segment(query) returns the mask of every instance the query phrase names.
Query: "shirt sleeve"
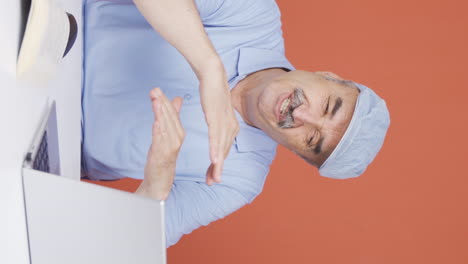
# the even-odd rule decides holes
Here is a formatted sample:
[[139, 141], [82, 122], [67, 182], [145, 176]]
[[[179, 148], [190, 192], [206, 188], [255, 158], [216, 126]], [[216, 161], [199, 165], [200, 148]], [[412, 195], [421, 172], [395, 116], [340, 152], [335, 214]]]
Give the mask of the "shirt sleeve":
[[201, 18], [203, 20], [208, 17], [209, 17], [215, 13], [221, 6], [225, 0], [196, 0], [194, 1], [196, 5]]
[[177, 176], [172, 187], [171, 192], [165, 202], [166, 247], [176, 244], [184, 234], [188, 234], [201, 226], [205, 226], [214, 221], [223, 218], [251, 202], [261, 193], [272, 161], [275, 155], [274, 150], [259, 149], [253, 150], [246, 147], [237, 150], [229, 156], [224, 165], [222, 179], [221, 183], [208, 186], [204, 181], [204, 175], [196, 180], [181, 179]]
[[210, 186], [202, 182], [186, 181], [178, 181], [173, 184], [171, 192], [168, 198], [165, 202], [166, 218], [166, 243], [167, 247], [174, 245], [185, 234], [189, 234], [195, 229], [203, 225], [207, 225], [211, 222], [222, 218], [244, 206], [248, 201], [242, 194], [231, 187], [221, 184], [217, 184]]
[[279, 18], [279, 10], [275, 0], [195, 0], [195, 3], [200, 14], [201, 20], [205, 26], [214, 27], [242, 27], [268, 23]]

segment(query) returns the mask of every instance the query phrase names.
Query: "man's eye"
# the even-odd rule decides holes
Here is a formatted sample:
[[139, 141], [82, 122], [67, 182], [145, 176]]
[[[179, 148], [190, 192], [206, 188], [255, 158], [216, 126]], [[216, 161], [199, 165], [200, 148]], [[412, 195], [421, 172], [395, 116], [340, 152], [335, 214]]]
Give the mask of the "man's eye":
[[317, 131], [314, 131], [313, 133], [307, 141], [307, 145], [310, 147], [314, 144], [314, 140], [317, 134]]
[[330, 97], [328, 97], [327, 103], [325, 109], [324, 114], [327, 114], [329, 110]]
[[307, 135], [310, 136], [305, 138], [307, 146], [310, 147], [312, 147], [315, 143], [316, 145], [316, 138], [320, 136], [319, 131], [315, 129], [314, 128], [314, 132], [313, 130], [310, 134]]

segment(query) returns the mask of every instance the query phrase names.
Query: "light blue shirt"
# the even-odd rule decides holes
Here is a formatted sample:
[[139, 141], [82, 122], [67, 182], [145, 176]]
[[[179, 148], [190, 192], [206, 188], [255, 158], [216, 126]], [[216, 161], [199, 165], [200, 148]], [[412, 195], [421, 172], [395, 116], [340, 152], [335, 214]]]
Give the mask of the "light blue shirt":
[[[148, 94], [153, 87], [160, 87], [169, 98], [180, 96], [185, 99], [179, 116], [187, 133], [177, 161], [175, 181], [166, 203], [166, 235], [168, 247], [176, 243], [183, 234], [187, 234], [199, 227], [226, 216], [250, 202], [261, 192], [276, 150], [276, 143], [262, 131], [247, 125], [237, 112], [240, 130], [225, 162], [222, 174], [222, 183], [210, 187], [205, 184], [206, 169], [210, 166], [208, 132], [200, 102], [197, 79], [186, 60], [149, 25], [130, 0], [121, 1], [101, 1], [89, 0], [85, 7], [85, 49], [83, 103], [83, 166], [89, 178], [97, 180], [128, 177], [143, 179], [147, 153], [151, 142], [151, 132], [154, 119]], [[271, 0], [198, 0], [196, 3], [206, 30], [225, 66], [231, 89], [247, 75], [259, 70], [276, 67], [294, 69], [285, 57], [279, 10], [275, 2]]]

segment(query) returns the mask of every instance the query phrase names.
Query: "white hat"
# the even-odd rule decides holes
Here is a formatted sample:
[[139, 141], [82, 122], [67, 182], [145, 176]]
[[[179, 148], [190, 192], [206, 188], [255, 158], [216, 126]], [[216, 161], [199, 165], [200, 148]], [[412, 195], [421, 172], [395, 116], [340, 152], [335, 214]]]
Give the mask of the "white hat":
[[348, 127], [341, 140], [327, 159], [319, 168], [319, 173], [325, 177], [341, 179], [356, 177], [362, 174], [375, 157], [380, 150], [384, 141], [386, 133], [390, 123], [390, 119], [388, 110], [385, 101], [369, 88], [363, 85], [355, 83], [357, 87], [360, 91], [352, 118]]

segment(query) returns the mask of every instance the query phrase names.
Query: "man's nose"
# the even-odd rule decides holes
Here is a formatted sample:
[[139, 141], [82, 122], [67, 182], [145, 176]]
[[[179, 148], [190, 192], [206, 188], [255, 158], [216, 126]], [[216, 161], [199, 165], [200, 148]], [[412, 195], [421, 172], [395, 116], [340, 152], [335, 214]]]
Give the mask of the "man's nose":
[[293, 111], [292, 115], [294, 119], [294, 126], [297, 127], [305, 125], [305, 124], [318, 125], [321, 117], [314, 114], [309, 105], [302, 104]]

